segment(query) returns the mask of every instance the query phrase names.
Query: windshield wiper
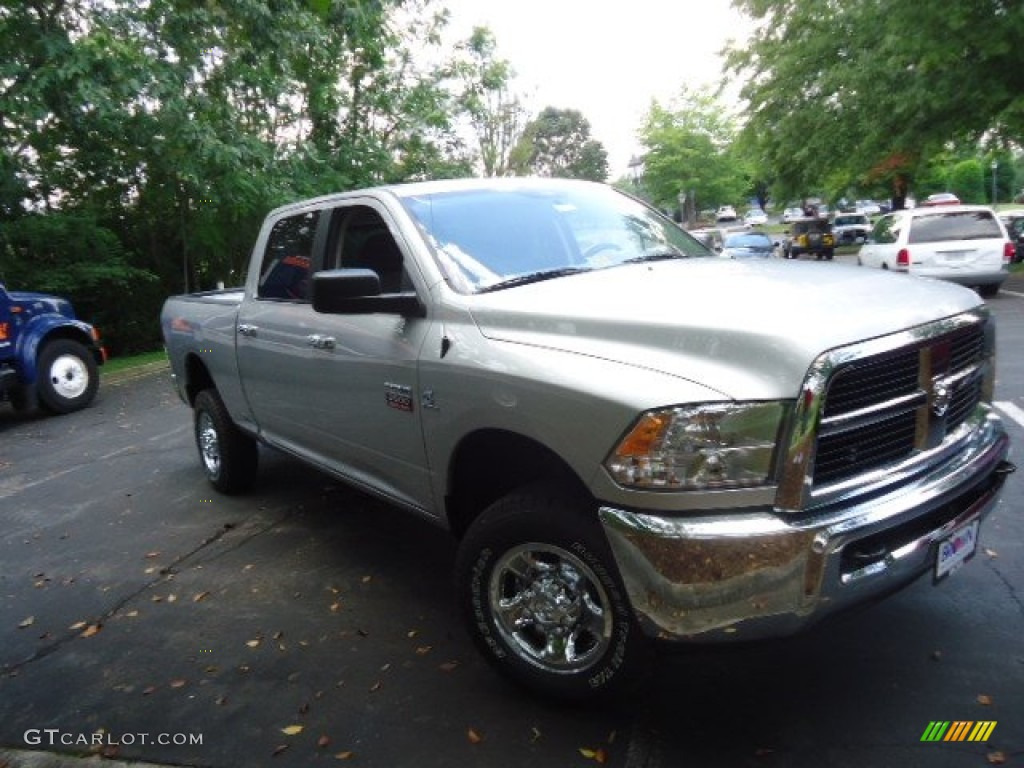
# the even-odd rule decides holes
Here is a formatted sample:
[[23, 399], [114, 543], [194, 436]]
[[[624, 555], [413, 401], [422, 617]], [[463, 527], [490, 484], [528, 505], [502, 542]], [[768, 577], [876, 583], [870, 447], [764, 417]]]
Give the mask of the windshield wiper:
[[589, 268], [577, 267], [563, 267], [555, 269], [545, 270], [519, 275], [481, 288], [476, 292], [483, 293], [539, 282], [546, 280], [589, 271]]
[[689, 255], [675, 249], [669, 248], [665, 248], [647, 252], [643, 255], [624, 260], [622, 264], [628, 264], [685, 258], [689, 258]]

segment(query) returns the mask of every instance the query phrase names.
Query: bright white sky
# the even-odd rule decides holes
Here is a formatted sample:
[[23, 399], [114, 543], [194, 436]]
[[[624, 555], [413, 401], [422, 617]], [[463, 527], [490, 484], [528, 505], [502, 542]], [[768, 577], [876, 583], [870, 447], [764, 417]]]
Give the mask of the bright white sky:
[[635, 0], [608, 2], [597, 0], [441, 0], [452, 13], [448, 31], [452, 41], [467, 38], [474, 26], [488, 26], [495, 35], [498, 57], [510, 61], [517, 74], [515, 90], [527, 95], [527, 106], [534, 115], [547, 106], [578, 109], [590, 122], [593, 137], [602, 142], [609, 155], [610, 181], [625, 174], [630, 156], [641, 151], [635, 135], [653, 97], [665, 104], [676, 95], [684, 84], [691, 88], [717, 86], [722, 76], [719, 52], [731, 39], [746, 40], [752, 23], [731, 7], [730, 0]]

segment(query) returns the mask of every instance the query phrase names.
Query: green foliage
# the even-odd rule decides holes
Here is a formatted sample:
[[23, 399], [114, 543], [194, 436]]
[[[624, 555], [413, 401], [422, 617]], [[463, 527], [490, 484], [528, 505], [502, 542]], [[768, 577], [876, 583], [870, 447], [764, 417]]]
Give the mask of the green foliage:
[[709, 92], [684, 89], [674, 102], [666, 107], [653, 101], [638, 135], [646, 148], [643, 183], [653, 202], [662, 207], [675, 208], [680, 194], [685, 192], [697, 209], [736, 203], [750, 186], [750, 177], [744, 162], [734, 147], [736, 128]]
[[153, 296], [157, 280], [153, 274], [130, 265], [130, 254], [125, 251], [116, 234], [87, 216], [58, 213], [43, 215], [27, 215], [6, 224], [0, 232], [0, 280], [10, 290], [30, 290], [62, 296], [71, 300], [79, 316], [103, 327], [106, 342], [122, 349], [147, 349], [159, 340], [157, 318], [149, 314], [137, 315], [132, 312], [145, 305], [145, 299]]
[[[445, 86], [448, 72], [440, 66], [420, 65], [412, 53], [436, 44], [446, 14], [432, 10], [432, 0], [110, 0], [0, 0], [0, 213], [0, 224], [37, 212], [17, 235], [17, 262], [5, 258], [5, 272], [47, 262], [53, 276], [17, 275], [39, 290], [75, 288], [79, 305], [119, 296], [126, 275], [156, 275], [149, 302], [138, 314], [152, 328], [163, 295], [240, 281], [261, 220], [269, 209], [294, 199], [378, 183], [469, 173], [471, 160], [454, 127], [459, 107]], [[74, 227], [96, 246], [89, 261], [66, 249], [44, 250]], [[129, 303], [119, 300], [108, 311], [128, 315]], [[149, 295], [134, 278], [132, 300]], [[50, 233], [41, 234], [48, 216], [55, 216]], [[106, 327], [128, 327], [128, 317]], [[92, 221], [91, 235], [81, 228]]]
[[458, 44], [456, 55], [447, 66], [447, 77], [457, 84], [456, 104], [466, 114], [477, 139], [479, 153], [478, 157], [484, 177], [505, 176], [511, 172], [511, 156], [522, 134], [528, 116], [518, 96], [510, 88], [515, 74], [509, 61], [497, 57], [497, 43], [492, 32], [487, 27], [476, 27], [468, 39]]
[[535, 119], [528, 123], [513, 153], [512, 167], [518, 173], [554, 177], [585, 179], [602, 182], [606, 180], [608, 175], [607, 153], [601, 143], [591, 138], [589, 121], [577, 110], [546, 107]]
[[998, 142], [1020, 142], [1024, 136], [1024, 92], [1020, 78], [1020, 30], [1024, 28], [1024, 3], [990, 0], [956, 3], [921, 3], [914, 0], [845, 0], [841, 3], [818, 0], [737, 0], [735, 4], [759, 23], [750, 42], [729, 52], [729, 68], [747, 81], [741, 93], [748, 106], [744, 133], [761, 168], [775, 173], [775, 192], [778, 199], [798, 197], [821, 184], [826, 167], [830, 192], [889, 181], [895, 194], [929, 157], [954, 143], [977, 144], [982, 135]]
[[984, 203], [988, 201], [985, 189], [985, 183], [986, 173], [980, 161], [974, 157], [958, 163], [951, 168], [947, 176], [947, 189], [957, 195], [962, 202], [969, 203]]

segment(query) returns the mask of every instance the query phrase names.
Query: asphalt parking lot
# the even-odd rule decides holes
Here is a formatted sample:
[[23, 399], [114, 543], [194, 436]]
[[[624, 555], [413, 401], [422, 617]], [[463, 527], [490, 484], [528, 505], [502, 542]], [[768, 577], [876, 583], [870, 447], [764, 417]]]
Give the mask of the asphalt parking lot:
[[[206, 767], [340, 765], [365, 766], [676, 766], [968, 766], [1024, 764], [1024, 524], [1021, 473], [1010, 478], [999, 507], [983, 528], [979, 556], [937, 588], [925, 579], [888, 600], [784, 642], [666, 655], [645, 696], [622, 707], [585, 708], [541, 700], [504, 683], [481, 661], [464, 633], [451, 597], [450, 573], [456, 548], [446, 534], [269, 451], [263, 453], [259, 483], [243, 497], [218, 497], [205, 485], [192, 444], [189, 411], [174, 397], [165, 371], [105, 383], [93, 408], [59, 418], [24, 418], [0, 407], [0, 500], [5, 524], [0, 537], [0, 767], [81, 764], [72, 757]], [[999, 398], [1024, 405], [1015, 351], [1024, 343], [1024, 298], [1002, 296], [991, 303], [1000, 320], [1000, 353], [1013, 375], [1001, 377]], [[924, 742], [921, 736], [932, 721], [995, 722], [985, 742]], [[1011, 436], [1021, 445], [1024, 428], [1011, 423]]]

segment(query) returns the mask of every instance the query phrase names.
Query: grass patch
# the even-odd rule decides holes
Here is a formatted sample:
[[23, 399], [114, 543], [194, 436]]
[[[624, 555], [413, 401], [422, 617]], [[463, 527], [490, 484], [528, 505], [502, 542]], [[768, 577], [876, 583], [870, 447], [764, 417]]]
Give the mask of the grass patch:
[[159, 362], [166, 362], [167, 358], [166, 351], [161, 350], [130, 356], [116, 357], [109, 360], [103, 365], [102, 370], [103, 374], [109, 374], [127, 370]]

